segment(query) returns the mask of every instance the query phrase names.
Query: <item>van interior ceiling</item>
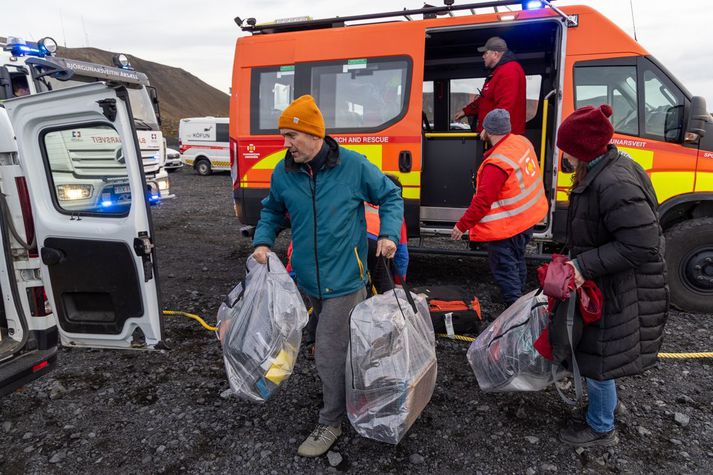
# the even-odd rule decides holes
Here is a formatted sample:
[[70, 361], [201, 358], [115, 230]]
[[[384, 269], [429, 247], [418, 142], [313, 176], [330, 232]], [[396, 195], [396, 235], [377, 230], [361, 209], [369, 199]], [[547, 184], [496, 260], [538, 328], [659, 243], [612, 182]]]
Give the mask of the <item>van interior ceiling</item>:
[[[421, 202], [422, 209], [421, 220], [436, 226], [457, 220], [463, 209], [468, 206], [472, 193], [470, 179], [464, 179], [458, 184], [444, 178], [456, 176], [470, 177], [482, 160], [482, 150], [477, 150], [476, 137], [462, 135], [471, 131], [469, 125], [453, 121], [454, 115], [471, 101], [489, 73], [477, 48], [483, 46], [491, 36], [501, 36], [524, 69], [527, 80], [527, 113], [526, 134], [540, 157], [543, 113], [543, 98], [556, 87], [561, 53], [560, 45], [561, 23], [551, 20], [502, 25], [452, 27], [430, 30], [426, 33], [425, 54], [423, 115], [424, 149], [423, 168], [428, 170], [428, 178], [441, 186], [429, 187], [427, 183], [423, 183]], [[554, 124], [556, 101], [552, 100], [549, 105], [547, 126], [550, 131]], [[453, 208], [453, 217], [445, 220], [444, 208]], [[551, 153], [545, 156], [544, 169], [550, 169]], [[544, 173], [546, 189], [550, 188], [551, 174]], [[444, 132], [460, 135], [452, 137], [434, 136]], [[438, 213], [429, 213], [428, 207], [439, 209]], [[443, 183], [449, 183], [448, 190], [443, 190]], [[446, 174], [440, 178], [432, 174]], [[438, 215], [439, 219], [430, 219]]]

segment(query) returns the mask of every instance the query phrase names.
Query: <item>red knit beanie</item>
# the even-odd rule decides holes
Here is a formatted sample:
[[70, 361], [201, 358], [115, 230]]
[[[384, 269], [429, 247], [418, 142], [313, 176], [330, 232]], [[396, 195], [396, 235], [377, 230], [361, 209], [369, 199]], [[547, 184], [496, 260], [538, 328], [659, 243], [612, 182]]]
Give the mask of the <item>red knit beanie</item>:
[[607, 104], [603, 104], [598, 108], [588, 106], [577, 109], [562, 122], [558, 130], [557, 147], [580, 161], [589, 162], [607, 152], [607, 147], [614, 133], [613, 126], [609, 120], [614, 110]]

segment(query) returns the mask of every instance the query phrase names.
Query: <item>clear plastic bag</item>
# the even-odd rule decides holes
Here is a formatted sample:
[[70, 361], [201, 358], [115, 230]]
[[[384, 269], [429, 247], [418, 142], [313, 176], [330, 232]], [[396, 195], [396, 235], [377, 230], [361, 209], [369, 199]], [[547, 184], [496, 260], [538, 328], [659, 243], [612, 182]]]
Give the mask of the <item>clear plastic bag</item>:
[[479, 335], [469, 348], [467, 358], [474, 372], [481, 390], [485, 392], [536, 391], [542, 390], [554, 382], [551, 362], [544, 358], [534, 347], [534, 343], [548, 323], [547, 297], [533, 290], [520, 298], [508, 308]]
[[437, 371], [434, 334], [427, 301], [424, 297], [411, 294], [416, 306], [416, 313], [407, 300], [405, 290], [398, 288], [363, 301], [352, 310], [350, 322], [350, 341], [346, 365], [346, 390], [347, 412], [351, 424], [361, 436], [396, 445], [415, 421], [429, 402], [435, 386]]
[[294, 282], [287, 273], [283, 265], [274, 253], [268, 253], [269, 265], [261, 265], [251, 256], [247, 262], [248, 272], [245, 279], [244, 291], [239, 283], [219, 310], [219, 319], [229, 326], [225, 332], [223, 347], [225, 366], [231, 388], [238, 397], [257, 402], [265, 402], [283, 382], [291, 375], [301, 342], [301, 333], [308, 320], [307, 310]]

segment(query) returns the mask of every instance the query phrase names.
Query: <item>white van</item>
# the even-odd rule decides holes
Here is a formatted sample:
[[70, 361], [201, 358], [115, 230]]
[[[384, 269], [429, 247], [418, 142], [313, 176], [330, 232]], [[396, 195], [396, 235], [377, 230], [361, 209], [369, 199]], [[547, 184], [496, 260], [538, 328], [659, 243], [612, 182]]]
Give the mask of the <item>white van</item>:
[[[145, 189], [143, 159], [129, 104], [129, 94], [123, 85], [115, 81], [111, 83], [99, 82], [6, 100], [0, 106], [0, 289], [4, 298], [0, 305], [0, 397], [48, 372], [56, 364], [58, 343], [65, 346], [126, 349], [133, 348], [157, 349], [165, 347], [162, 342], [163, 324], [160, 310], [157, 267], [155, 258], [149, 196]], [[87, 169], [70, 165], [80, 156], [87, 158]], [[103, 183], [98, 193], [89, 193], [89, 187], [96, 188]], [[66, 200], [71, 194], [79, 199]]]
[[185, 118], [180, 120], [179, 127], [179, 151], [183, 163], [194, 168], [198, 174], [205, 176], [210, 174], [214, 171], [230, 171], [229, 142], [229, 118], [202, 117], [200, 118]]

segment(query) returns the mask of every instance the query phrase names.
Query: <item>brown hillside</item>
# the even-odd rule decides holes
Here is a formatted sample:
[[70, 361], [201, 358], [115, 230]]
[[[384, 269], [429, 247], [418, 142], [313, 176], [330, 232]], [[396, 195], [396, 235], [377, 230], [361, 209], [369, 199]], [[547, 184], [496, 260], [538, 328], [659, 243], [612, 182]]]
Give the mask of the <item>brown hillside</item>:
[[[181, 118], [206, 116], [227, 117], [229, 110], [229, 96], [223, 92], [207, 84], [195, 76], [180, 68], [172, 67], [142, 59], [131, 55], [127, 55], [135, 70], [145, 73], [153, 86], [157, 89], [159, 97], [162, 117], [162, 130], [167, 137], [176, 137], [178, 133], [178, 123]], [[114, 53], [94, 48], [64, 48], [60, 47], [57, 56], [103, 64], [110, 65]]]

